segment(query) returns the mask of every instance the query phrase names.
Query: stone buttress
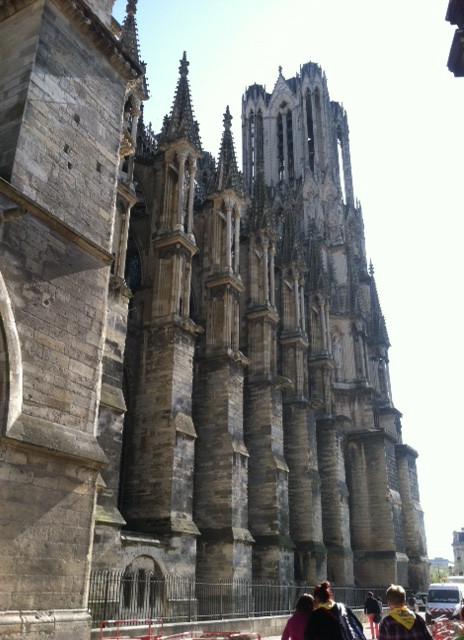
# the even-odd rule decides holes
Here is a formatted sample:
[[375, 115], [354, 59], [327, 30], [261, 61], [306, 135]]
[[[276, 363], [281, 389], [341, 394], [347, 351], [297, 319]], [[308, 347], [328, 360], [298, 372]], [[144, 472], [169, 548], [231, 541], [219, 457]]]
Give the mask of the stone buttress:
[[[126, 282], [126, 256], [129, 233], [131, 209], [137, 202], [134, 181], [134, 160], [139, 119], [142, 111], [142, 102], [149, 98], [144, 74], [134, 83], [128, 85], [125, 98], [119, 157], [119, 168], [113, 248], [114, 261], [109, 284], [106, 335], [102, 371], [102, 387], [100, 401], [97, 439], [111, 463], [102, 471], [102, 481], [97, 500], [93, 554], [93, 568], [103, 568], [110, 564], [117, 567], [120, 544], [120, 529], [126, 523], [119, 510], [120, 475], [124, 421], [126, 406], [124, 395], [124, 376], [123, 367], [127, 330], [128, 304], [132, 294]], [[135, 14], [137, 0], [130, 0], [127, 5], [125, 18], [119, 37], [120, 45], [136, 64], [144, 68], [140, 60]]]
[[[250, 361], [247, 380], [245, 411], [245, 439], [250, 455], [249, 490], [249, 511], [250, 529], [256, 542], [253, 552], [253, 575], [259, 578], [269, 578], [277, 576], [280, 581], [287, 582], [293, 573], [293, 544], [290, 538], [288, 482], [289, 470], [284, 455], [282, 389], [290, 381], [277, 374], [277, 330], [279, 316], [276, 305], [275, 286], [275, 258], [277, 237], [266, 197], [266, 188], [264, 184], [262, 156], [259, 151], [257, 179], [254, 188], [248, 223], [247, 237], [248, 242], [246, 280], [247, 355]], [[262, 140], [262, 121], [257, 117], [255, 134]]]
[[[122, 507], [128, 530], [134, 533], [148, 533], [172, 545], [172, 561], [184, 561], [191, 572], [195, 556], [197, 529], [192, 518], [195, 429], [192, 418], [193, 355], [198, 328], [190, 317], [192, 258], [197, 251], [193, 228], [194, 174], [201, 147], [197, 128], [193, 118], [188, 81], [188, 63], [184, 54], [180, 64], [180, 75], [170, 117], [165, 119], [165, 125], [156, 151], [146, 165], [135, 169], [140, 191], [145, 194], [145, 210], [133, 219], [144, 231], [138, 242], [143, 259], [140, 292], [135, 296], [133, 313], [138, 339], [130, 345], [138, 349], [138, 355], [129, 359], [127, 371], [131, 381], [130, 419], [126, 432], [123, 476]], [[153, 188], [158, 197], [153, 200]]]
[[216, 172], [211, 181], [202, 210], [197, 213], [196, 228], [201, 239], [201, 259], [198, 276], [201, 284], [199, 310], [206, 331], [200, 341], [197, 356], [194, 397], [194, 413], [197, 432], [194, 499], [195, 503], [195, 521], [200, 530], [197, 559], [197, 578], [251, 578], [251, 544], [253, 540], [248, 529], [248, 454], [243, 435], [243, 402], [244, 378], [247, 361], [239, 349], [240, 335], [240, 296], [244, 289], [240, 271], [240, 252], [241, 220], [244, 204], [241, 176], [238, 172], [231, 129], [231, 116], [228, 107], [224, 116], [224, 129]]

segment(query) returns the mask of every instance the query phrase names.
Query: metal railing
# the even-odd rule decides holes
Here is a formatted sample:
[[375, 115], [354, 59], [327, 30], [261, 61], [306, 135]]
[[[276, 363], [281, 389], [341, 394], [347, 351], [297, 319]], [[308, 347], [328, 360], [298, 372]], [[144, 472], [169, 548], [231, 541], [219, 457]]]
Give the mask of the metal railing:
[[[136, 618], [151, 619], [160, 618], [167, 622], [184, 622], [268, 616], [288, 615], [293, 611], [297, 598], [303, 593], [312, 591], [313, 587], [293, 584], [283, 585], [270, 580], [254, 581], [236, 578], [228, 580], [208, 581], [199, 581], [191, 576], [172, 574], [161, 576], [156, 573], [142, 570], [132, 573], [114, 570], [93, 570], [90, 579], [88, 606], [94, 626], [98, 626], [102, 620]], [[363, 608], [368, 589], [381, 595], [384, 588], [366, 587], [362, 588], [342, 587], [333, 587], [334, 600], [342, 601], [352, 608]]]

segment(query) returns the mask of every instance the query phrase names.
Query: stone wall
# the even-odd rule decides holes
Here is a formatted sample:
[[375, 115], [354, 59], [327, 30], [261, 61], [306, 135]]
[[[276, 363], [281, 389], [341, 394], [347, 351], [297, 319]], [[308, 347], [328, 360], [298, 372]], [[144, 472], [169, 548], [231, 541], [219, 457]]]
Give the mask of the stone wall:
[[0, 71], [0, 147], [3, 152], [0, 163], [0, 268], [1, 384], [0, 464], [1, 484], [0, 545], [2, 560], [0, 564], [0, 635], [10, 638], [89, 638], [90, 621], [86, 606], [94, 521], [95, 496], [100, 470], [107, 460], [96, 439], [96, 423], [101, 391], [101, 367], [105, 340], [118, 155], [125, 90], [129, 77], [136, 78], [137, 70], [123, 63], [112, 35], [83, 3], [41, 0], [7, 4], [6, 12], [0, 11], [0, 46], [6, 62]]
[[110, 250], [116, 192], [116, 177], [125, 88], [117, 72], [106, 59], [92, 49], [68, 20], [64, 18], [51, 2], [47, 2], [41, 15], [40, 34], [28, 88], [28, 97], [18, 138], [11, 174], [11, 182], [54, 214], [84, 237]]

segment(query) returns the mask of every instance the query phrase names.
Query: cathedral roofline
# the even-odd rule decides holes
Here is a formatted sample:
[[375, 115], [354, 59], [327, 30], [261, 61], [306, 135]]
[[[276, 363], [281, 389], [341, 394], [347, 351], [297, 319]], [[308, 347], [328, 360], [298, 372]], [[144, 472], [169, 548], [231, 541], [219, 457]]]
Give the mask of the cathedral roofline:
[[[104, 55], [113, 67], [119, 71], [122, 76], [129, 81], [136, 79], [142, 75], [144, 71], [140, 64], [136, 62], [126, 53], [107, 26], [104, 25], [83, 0], [53, 0], [63, 14], [76, 24], [77, 28], [88, 37], [91, 42], [97, 45], [99, 52]], [[35, 0], [4, 0], [0, 12], [0, 20], [5, 19], [31, 4]]]

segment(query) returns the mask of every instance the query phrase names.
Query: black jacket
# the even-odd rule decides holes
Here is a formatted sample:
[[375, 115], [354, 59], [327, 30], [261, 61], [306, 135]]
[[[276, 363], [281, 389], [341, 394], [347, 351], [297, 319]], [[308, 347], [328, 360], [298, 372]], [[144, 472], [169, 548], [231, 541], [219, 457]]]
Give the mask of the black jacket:
[[362, 625], [351, 609], [342, 604], [335, 603], [333, 607], [329, 610], [322, 607], [316, 609], [311, 613], [305, 633], [305, 640], [365, 640]]
[[364, 613], [366, 614], [370, 614], [381, 613], [381, 609], [378, 601], [374, 598], [370, 596], [368, 596], [364, 604]]

